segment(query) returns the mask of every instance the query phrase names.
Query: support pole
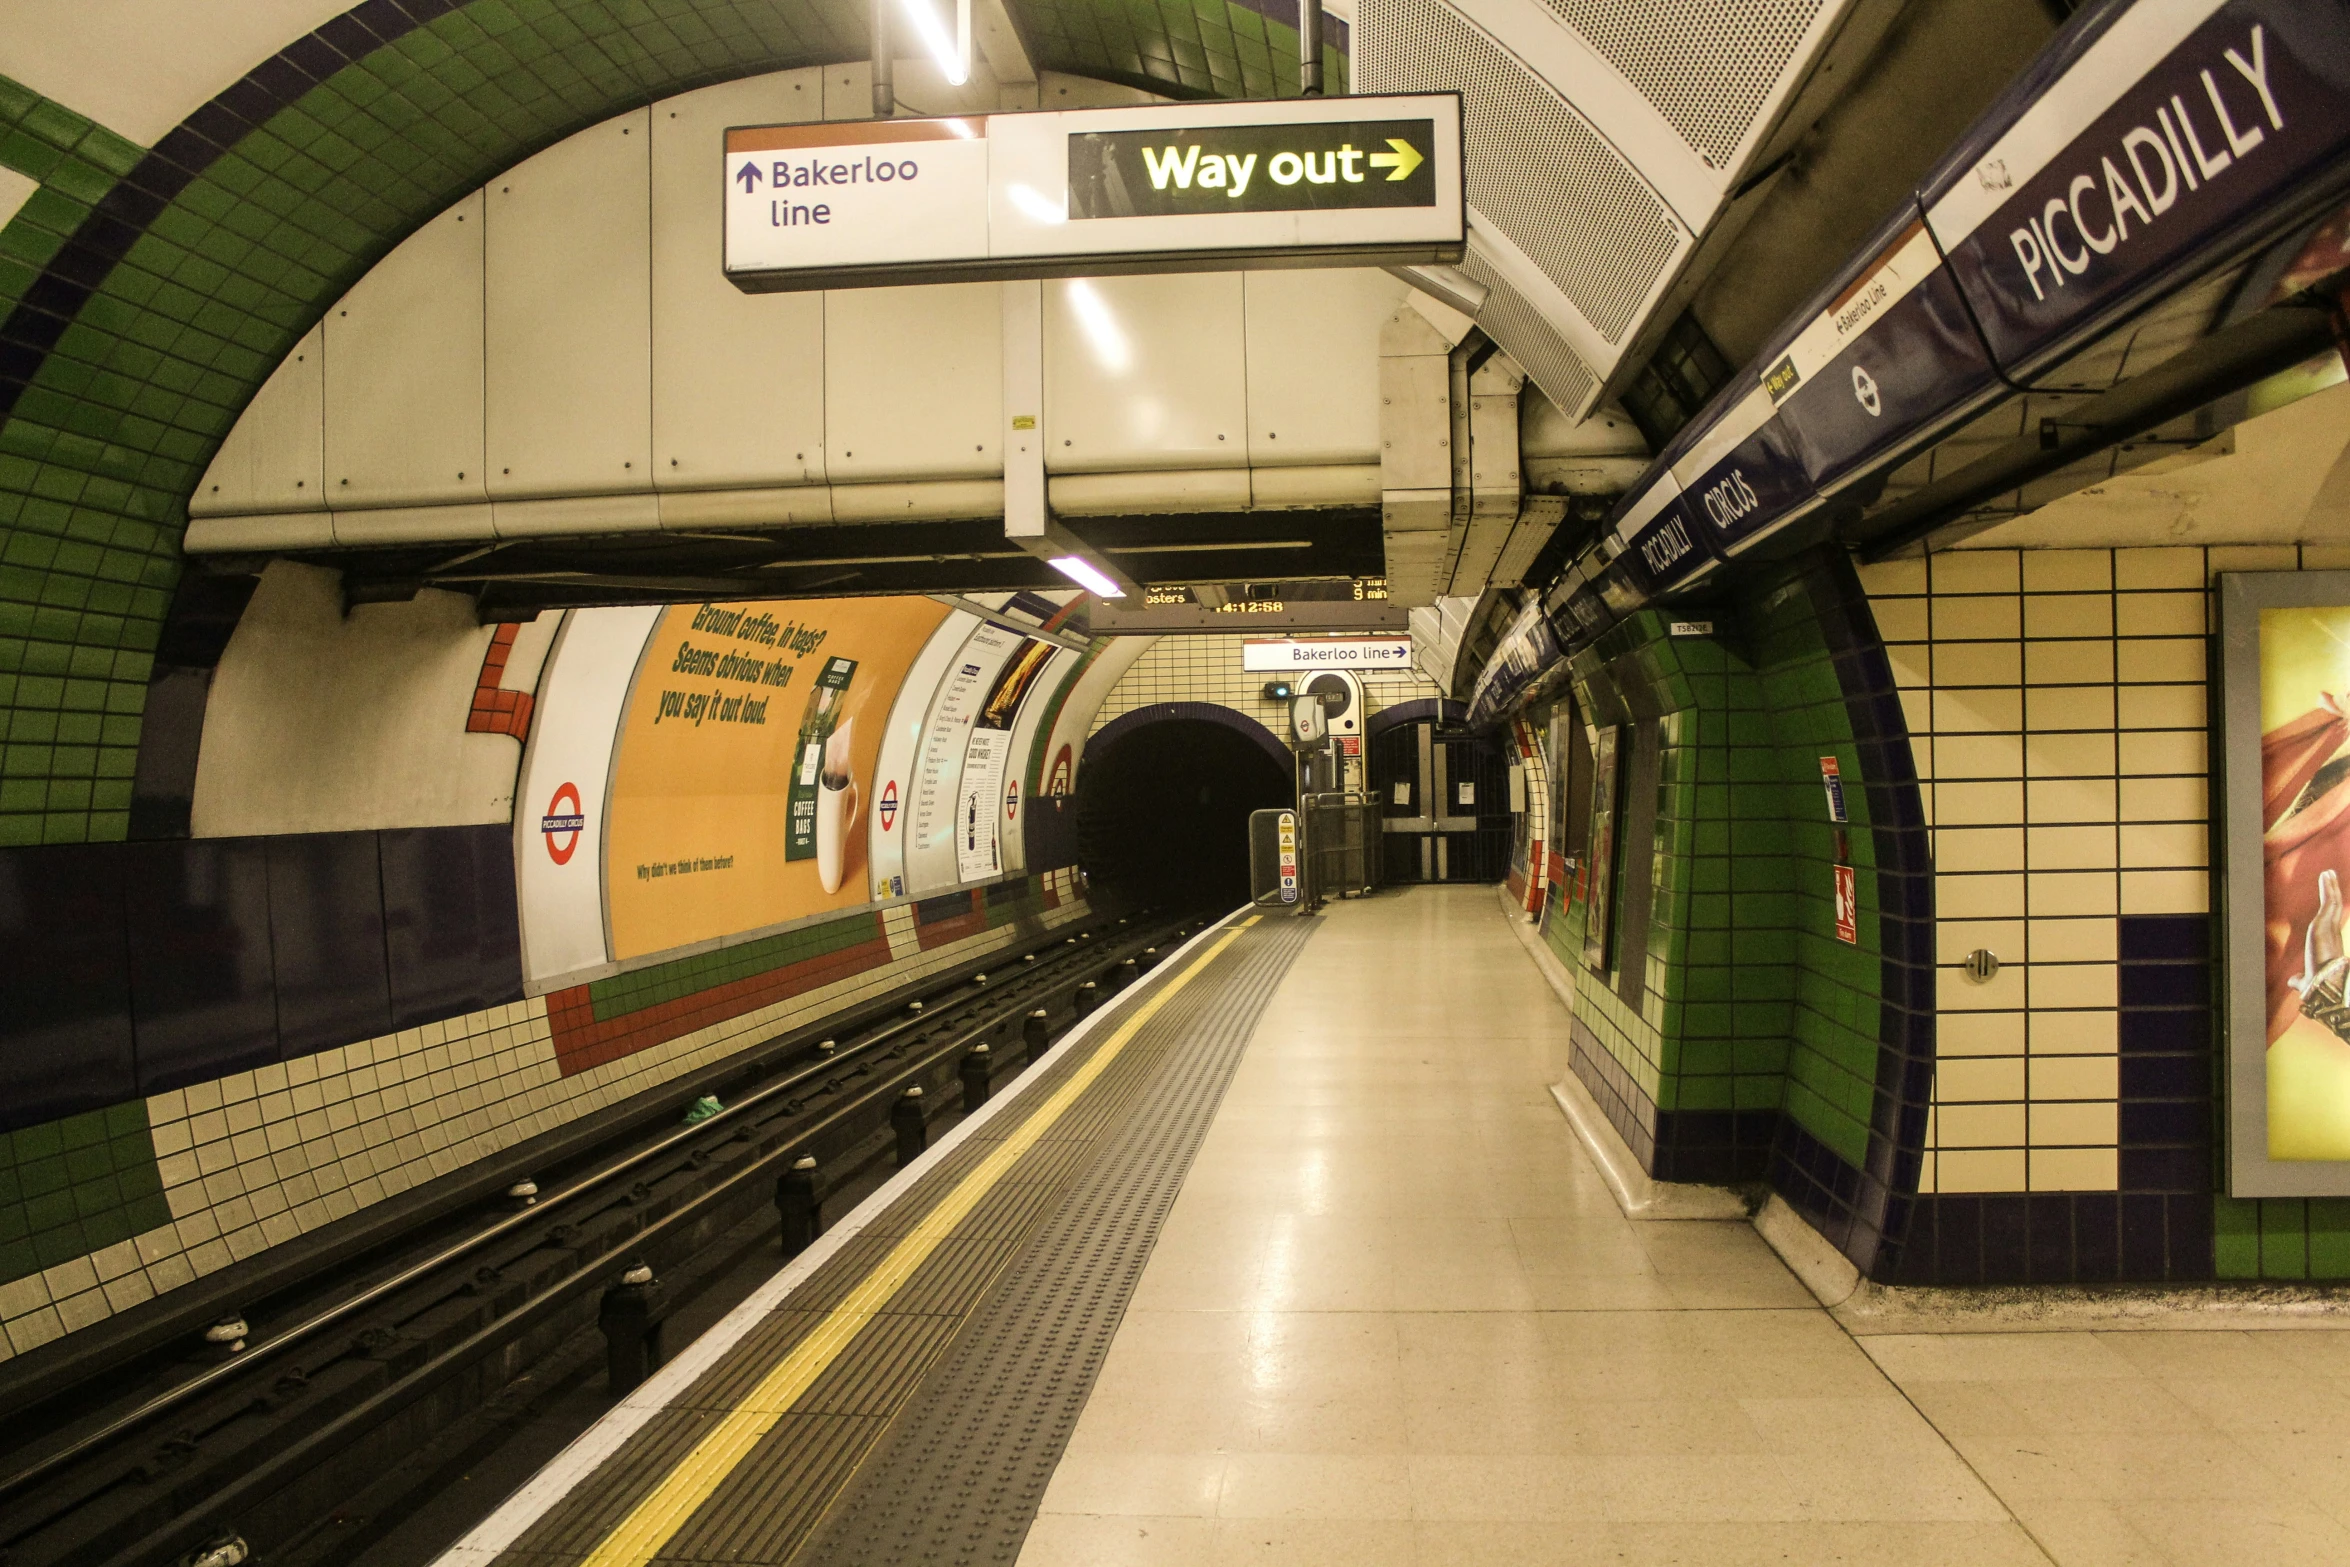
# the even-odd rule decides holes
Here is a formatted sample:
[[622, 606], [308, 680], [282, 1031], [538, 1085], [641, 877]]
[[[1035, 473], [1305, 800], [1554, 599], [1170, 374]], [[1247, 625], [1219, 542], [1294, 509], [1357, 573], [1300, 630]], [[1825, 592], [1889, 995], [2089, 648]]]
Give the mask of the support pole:
[[871, 70], [874, 118], [893, 118], [895, 111], [893, 50], [889, 10], [892, 0], [870, 0], [870, 28], [872, 48]]
[[1322, 54], [1323, 18], [1320, 0], [1300, 0], [1299, 35], [1300, 59], [1300, 96], [1322, 96], [1324, 92]]

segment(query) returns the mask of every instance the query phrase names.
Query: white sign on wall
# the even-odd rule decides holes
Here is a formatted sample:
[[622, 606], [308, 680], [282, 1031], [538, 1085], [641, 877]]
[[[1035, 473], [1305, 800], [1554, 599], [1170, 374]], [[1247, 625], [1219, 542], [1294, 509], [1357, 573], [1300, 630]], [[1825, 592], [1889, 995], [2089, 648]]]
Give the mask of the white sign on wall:
[[603, 888], [606, 799], [615, 739], [642, 650], [662, 612], [656, 605], [570, 610], [549, 657], [535, 705], [513, 814], [525, 988], [535, 994], [611, 971]]
[[1243, 669], [1252, 672], [1287, 672], [1338, 669], [1361, 671], [1386, 669], [1410, 670], [1413, 645], [1408, 637], [1391, 638], [1346, 638], [1250, 640], [1243, 642]]
[[725, 274], [747, 292], [1270, 264], [1415, 263], [1459, 260], [1466, 242], [1459, 96], [1442, 93], [1233, 103], [1198, 103], [881, 121], [737, 127], [725, 133]]
[[984, 622], [974, 628], [945, 674], [934, 697], [918, 756], [909, 811], [909, 835], [904, 849], [908, 894], [918, 896], [955, 887], [963, 881], [958, 829], [969, 824], [962, 784], [970, 734], [1003, 663], [1024, 640], [1018, 634]]

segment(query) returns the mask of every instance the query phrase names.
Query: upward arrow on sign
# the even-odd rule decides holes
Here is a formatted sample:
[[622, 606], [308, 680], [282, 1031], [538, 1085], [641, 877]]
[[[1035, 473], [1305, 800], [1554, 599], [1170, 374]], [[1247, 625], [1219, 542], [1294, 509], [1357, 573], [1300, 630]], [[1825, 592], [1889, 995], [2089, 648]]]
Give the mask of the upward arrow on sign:
[[746, 194], [752, 193], [761, 176], [756, 163], [746, 162], [737, 173], [734, 178], [742, 183]]
[[1370, 154], [1367, 161], [1374, 168], [1389, 168], [1388, 180], [1392, 182], [1404, 180], [1425, 161], [1424, 157], [1406, 141], [1396, 138], [1387, 138], [1387, 144], [1395, 151]]

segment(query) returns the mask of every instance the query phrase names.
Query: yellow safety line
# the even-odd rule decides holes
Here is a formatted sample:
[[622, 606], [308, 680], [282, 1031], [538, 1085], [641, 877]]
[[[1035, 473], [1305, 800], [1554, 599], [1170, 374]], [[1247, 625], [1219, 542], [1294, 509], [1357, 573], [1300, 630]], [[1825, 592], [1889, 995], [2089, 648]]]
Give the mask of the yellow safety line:
[[965, 1217], [1098, 1078], [1136, 1033], [1176, 994], [1261, 917], [1251, 915], [1141, 1005], [1051, 1096], [921, 1220], [826, 1318], [743, 1399], [585, 1559], [586, 1567], [645, 1567]]

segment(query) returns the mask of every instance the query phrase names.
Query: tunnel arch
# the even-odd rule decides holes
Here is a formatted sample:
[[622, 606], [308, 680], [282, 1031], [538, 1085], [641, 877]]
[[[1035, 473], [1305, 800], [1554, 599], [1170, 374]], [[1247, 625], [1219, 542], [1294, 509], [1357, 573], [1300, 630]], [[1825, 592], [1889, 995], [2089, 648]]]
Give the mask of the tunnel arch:
[[1365, 724], [1365, 741], [1399, 724], [1431, 719], [1441, 723], [1465, 723], [1468, 709], [1465, 704], [1448, 698], [1421, 698], [1382, 708], [1372, 714]]
[[1172, 702], [1136, 708], [1116, 716], [1087, 739], [1082, 759], [1087, 766], [1123, 737], [1152, 722], [1191, 721], [1224, 727], [1251, 740], [1279, 766], [1288, 768], [1291, 754], [1278, 737], [1257, 719], [1220, 704], [1203, 702]]
[[1261, 723], [1216, 703], [1159, 703], [1120, 715], [1088, 739], [1078, 776], [1077, 837], [1079, 856], [1096, 896], [1110, 906], [1151, 901], [1230, 909], [1249, 896], [1246, 823], [1250, 812], [1295, 803], [1291, 754]]

